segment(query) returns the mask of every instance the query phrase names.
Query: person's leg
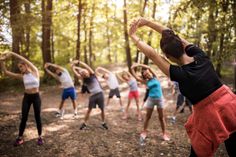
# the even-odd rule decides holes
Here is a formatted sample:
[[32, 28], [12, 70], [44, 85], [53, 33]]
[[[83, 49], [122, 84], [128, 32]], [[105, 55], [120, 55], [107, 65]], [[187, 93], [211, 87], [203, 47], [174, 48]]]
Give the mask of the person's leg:
[[225, 143], [224, 141], [226, 148], [227, 152], [229, 156], [230, 157], [236, 157], [236, 132], [235, 132], [231, 134], [227, 140], [225, 140]]
[[139, 105], [139, 97], [135, 97], [136, 104], [137, 108], [138, 120], [140, 120], [141, 122], [142, 118]]
[[41, 100], [39, 95], [35, 95], [33, 102], [34, 113], [37, 126], [38, 133], [39, 137], [41, 136], [42, 132], [41, 116], [40, 113], [41, 115]]
[[92, 110], [92, 108], [88, 108], [88, 109], [85, 116], [84, 123], [86, 124], [89, 118], [90, 114]]
[[31, 102], [29, 97], [30, 96], [25, 94], [23, 99], [22, 106], [22, 116], [20, 125], [19, 130], [19, 137], [21, 138], [23, 135], [26, 125], [27, 120], [28, 118], [28, 114], [30, 109], [31, 103]]
[[124, 117], [123, 115], [122, 119], [127, 119], [128, 117], [128, 110], [131, 103], [131, 99], [129, 97], [128, 99], [128, 103], [125, 110]]
[[153, 108], [150, 108], [146, 107], [146, 114], [144, 123], [144, 127], [143, 132], [146, 133], [147, 133], [147, 130], [150, 118], [151, 118], [153, 110]]
[[169, 139], [166, 134], [166, 124], [164, 115], [164, 111], [163, 108], [157, 108], [158, 116], [159, 114], [159, 119], [161, 126], [163, 135], [163, 139], [165, 140], [169, 140]]

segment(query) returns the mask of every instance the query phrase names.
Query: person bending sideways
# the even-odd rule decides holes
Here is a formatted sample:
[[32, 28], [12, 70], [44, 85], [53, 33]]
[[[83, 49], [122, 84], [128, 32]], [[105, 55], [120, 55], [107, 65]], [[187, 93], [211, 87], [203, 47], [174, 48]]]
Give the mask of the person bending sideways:
[[[180, 92], [187, 98], [190, 100], [193, 105], [193, 112], [185, 125], [186, 130], [191, 142], [191, 150], [190, 157], [212, 157], [217, 149], [220, 143], [224, 142], [229, 156], [234, 157], [236, 156], [236, 95], [227, 86], [222, 84], [217, 75], [214, 69], [212, 62], [202, 49], [190, 43], [186, 40], [180, 37], [172, 30], [158, 23], [140, 17], [138, 20], [134, 20], [130, 25], [129, 34], [131, 38], [138, 48], [156, 64], [171, 80], [179, 83]], [[176, 63], [177, 65], [170, 64], [167, 59], [161, 56], [150, 46], [144, 42], [136, 35], [136, 31], [145, 26], [146, 26], [156, 31], [162, 35], [160, 42], [160, 46], [164, 54], [172, 63]]]
[[[91, 112], [93, 108], [96, 108], [97, 104], [101, 111], [102, 125], [103, 128], [108, 129], [108, 127], [106, 123], [105, 122], [104, 103], [104, 96], [103, 91], [99, 82], [93, 70], [86, 64], [80, 61], [76, 60], [75, 60], [73, 61], [72, 62], [72, 68], [75, 75], [80, 79], [84, 81], [84, 83], [87, 87], [90, 93], [88, 108], [84, 121], [81, 126], [80, 129], [81, 130], [85, 129], [87, 126], [87, 122], [89, 118]], [[76, 64], [80, 64], [83, 68], [76, 66]]]
[[[8, 76], [18, 79], [23, 80], [24, 85], [25, 89], [24, 94], [21, 110], [22, 108], [22, 115], [20, 124], [18, 137], [17, 137], [15, 143], [14, 141], [14, 146], [18, 146], [24, 143], [23, 136], [24, 131], [25, 129], [29, 111], [31, 106], [31, 104], [33, 104], [34, 112], [34, 114], [37, 126], [38, 134], [38, 138], [37, 142], [38, 146], [43, 144], [42, 136], [41, 138], [42, 132], [42, 128], [40, 112], [41, 114], [41, 100], [39, 92], [40, 79], [39, 72], [36, 66], [34, 65], [29, 61], [23, 57], [15, 53], [11, 52], [8, 52], [0, 56], [0, 62], [4, 73]], [[15, 73], [7, 70], [4, 63], [9, 57], [13, 57], [19, 60], [18, 64], [17, 65], [19, 69], [20, 73]]]
[[[152, 70], [149, 66], [142, 64], [133, 64], [131, 68], [132, 73], [136, 80], [146, 85], [148, 89], [148, 96], [147, 101], [145, 105], [146, 111], [146, 115], [144, 123], [144, 127], [142, 132], [140, 136], [141, 141], [144, 141], [147, 135], [147, 130], [150, 118], [151, 118], [154, 107], [157, 106], [157, 111], [159, 116], [159, 120], [161, 125], [163, 136], [163, 140], [170, 140], [166, 133], [166, 124], [164, 114], [164, 106], [162, 90], [161, 85], [153, 69]], [[142, 74], [143, 78], [139, 77], [134, 70], [137, 67], [141, 67], [145, 70], [142, 71]]]
[[70, 97], [73, 105], [74, 112], [74, 116], [77, 116], [76, 98], [76, 93], [73, 81], [68, 71], [64, 68], [58, 65], [50, 63], [45, 63], [45, 66], [44, 66], [47, 73], [49, 74], [61, 83], [61, 85], [63, 88], [63, 90], [58, 112], [56, 114], [57, 117], [61, 117], [62, 120], [64, 115], [64, 110], [63, 108], [65, 100]]
[[102, 76], [102, 77], [106, 82], [110, 89], [109, 95], [107, 100], [107, 104], [106, 104], [108, 107], [111, 98], [115, 95], [118, 99], [119, 98], [120, 105], [122, 113], [123, 111], [124, 113], [124, 110], [121, 98], [119, 87], [119, 85], [116, 75], [111, 72], [110, 71], [106, 69], [101, 67], [97, 67], [95, 71], [97, 75], [98, 76]]

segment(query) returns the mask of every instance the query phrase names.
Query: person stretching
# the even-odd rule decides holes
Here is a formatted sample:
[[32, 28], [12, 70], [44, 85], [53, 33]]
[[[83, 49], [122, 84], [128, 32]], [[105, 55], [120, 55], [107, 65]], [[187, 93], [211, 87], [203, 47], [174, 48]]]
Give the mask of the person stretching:
[[119, 89], [119, 85], [116, 75], [106, 69], [101, 67], [97, 67], [95, 71], [97, 75], [98, 76], [102, 76], [103, 79], [107, 81], [106, 82], [110, 89], [109, 95], [107, 100], [107, 104], [106, 104], [108, 107], [111, 98], [112, 98], [115, 94], [118, 99], [119, 97], [119, 99], [121, 110], [123, 113], [124, 111], [124, 110], [122, 102], [120, 93]]
[[[163, 137], [164, 140], [170, 140], [166, 133], [166, 125], [163, 107], [164, 109], [163, 97], [161, 85], [157, 78], [157, 76], [153, 70], [148, 66], [143, 64], [139, 64], [135, 63], [137, 64], [133, 64], [131, 68], [131, 71], [136, 80], [146, 85], [148, 89], [148, 96], [147, 101], [145, 104], [146, 111], [146, 115], [144, 123], [144, 127], [142, 132], [140, 136], [141, 141], [144, 141], [147, 135], [147, 130], [150, 118], [151, 118], [154, 107], [157, 106], [157, 111], [159, 116], [159, 120], [161, 125]], [[134, 69], [137, 67], [141, 67], [145, 70], [142, 71], [142, 75], [143, 77], [144, 78], [138, 77]]]
[[61, 117], [62, 120], [64, 115], [64, 110], [63, 108], [65, 100], [70, 97], [71, 100], [73, 105], [74, 112], [74, 116], [77, 116], [76, 98], [76, 93], [75, 89], [74, 84], [70, 75], [68, 71], [64, 68], [58, 65], [50, 63], [45, 63], [45, 66], [44, 66], [47, 73], [51, 75], [53, 77], [60, 82], [63, 89], [61, 100], [59, 107], [59, 109], [57, 113], [56, 114], [57, 117]]
[[[220, 143], [224, 142], [229, 156], [234, 157], [236, 156], [236, 151], [235, 147], [236, 143], [236, 95], [227, 86], [222, 84], [215, 71], [214, 67], [209, 58], [204, 52], [203, 50], [196, 46], [181, 38], [170, 29], [158, 23], [153, 22], [144, 18], [142, 18], [133, 21], [130, 27], [129, 34], [132, 39], [138, 48], [156, 64], [161, 69], [163, 73], [170, 77], [172, 81], [178, 82], [181, 93], [193, 103], [193, 112], [188, 119], [187, 123], [185, 125], [186, 130], [191, 142], [191, 150], [190, 157], [212, 157], [219, 146]], [[173, 65], [168, 62], [166, 58], [164, 58], [157, 53], [155, 51], [151, 46], [140, 40], [136, 34], [137, 29], [143, 26], [147, 26], [155, 30], [162, 35], [160, 42], [161, 48], [166, 57], [178, 65]]]
[[[42, 132], [42, 128], [40, 112], [41, 114], [41, 100], [40, 96], [39, 91], [40, 78], [38, 69], [29, 61], [23, 57], [15, 53], [11, 52], [8, 52], [3, 55], [0, 58], [1, 67], [2, 67], [4, 73], [8, 76], [18, 79], [23, 80], [24, 86], [25, 88], [24, 95], [22, 103], [22, 115], [20, 124], [18, 137], [17, 137], [15, 143], [14, 141], [14, 146], [17, 146], [23, 144], [24, 140], [23, 139], [23, 134], [25, 129], [29, 111], [31, 106], [31, 104], [33, 104], [34, 112], [34, 114], [37, 126], [38, 134], [38, 138], [37, 142], [38, 146], [43, 144], [42, 136], [41, 138]], [[14, 57], [19, 60], [18, 64], [17, 64], [20, 71], [20, 73], [16, 73], [9, 71], [6, 69], [4, 61], [5, 61], [10, 57]]]
[[137, 82], [132, 76], [129, 72], [123, 71], [120, 77], [120, 74], [117, 75], [120, 80], [124, 82], [128, 82], [127, 83], [129, 86], [130, 91], [129, 89], [128, 99], [128, 103], [123, 117], [121, 118], [125, 120], [128, 118], [128, 110], [130, 106], [132, 99], [135, 99], [136, 103], [137, 109], [138, 120], [141, 121], [142, 119], [142, 118], [139, 105], [139, 94]]
[[[85, 129], [87, 126], [87, 122], [89, 118], [91, 112], [94, 107], [95, 109], [97, 104], [101, 111], [102, 125], [103, 128], [108, 129], [108, 127], [106, 123], [105, 122], [104, 103], [104, 96], [103, 91], [97, 78], [93, 70], [86, 64], [78, 60], [74, 60], [73, 62], [72, 60], [72, 69], [75, 75], [80, 79], [84, 81], [84, 83], [87, 87], [90, 93], [88, 108], [84, 121], [81, 126], [80, 129], [81, 130]], [[76, 66], [76, 64], [80, 64], [83, 68]]]

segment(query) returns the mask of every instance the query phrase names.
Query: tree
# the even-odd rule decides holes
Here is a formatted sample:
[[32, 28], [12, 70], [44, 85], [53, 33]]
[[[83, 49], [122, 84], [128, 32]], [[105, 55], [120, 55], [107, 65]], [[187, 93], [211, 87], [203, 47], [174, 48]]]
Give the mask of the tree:
[[46, 4], [45, 5], [45, 0], [42, 0], [42, 49], [43, 63], [50, 62], [52, 61], [51, 52], [51, 41], [50, 39], [51, 35], [52, 17], [52, 0], [46, 0]]
[[81, 34], [80, 36], [81, 32], [80, 34], [81, 30], [80, 28], [81, 24], [82, 10], [82, 0], [79, 0], [78, 4], [78, 8], [77, 23], [78, 21], [77, 26], [77, 39], [76, 54], [76, 59], [79, 60], [80, 60], [80, 47], [81, 43], [80, 38]]
[[127, 9], [126, 0], [124, 0], [123, 10], [124, 20], [124, 24], [123, 22], [124, 27], [124, 31], [125, 43], [125, 48], [127, 59], [127, 63], [129, 70], [130, 71], [131, 71], [131, 67], [132, 63], [131, 56], [130, 48], [129, 39], [127, 25]]

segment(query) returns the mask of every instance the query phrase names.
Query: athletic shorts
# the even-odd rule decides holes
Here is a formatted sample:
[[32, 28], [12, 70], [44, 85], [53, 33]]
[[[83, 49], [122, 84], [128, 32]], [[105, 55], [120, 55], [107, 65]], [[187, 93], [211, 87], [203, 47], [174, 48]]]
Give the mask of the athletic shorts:
[[62, 100], [65, 100], [70, 97], [73, 101], [74, 100], [76, 99], [76, 95], [75, 88], [73, 87], [69, 87], [71, 88], [67, 88], [63, 89], [62, 98]]
[[137, 91], [130, 91], [128, 95], [129, 100], [130, 99], [134, 99], [132, 98], [138, 99], [139, 97], [139, 92]]
[[165, 107], [164, 106], [163, 99], [161, 98], [152, 98], [148, 97], [146, 104], [145, 102], [145, 107], [148, 108], [154, 108], [155, 105], [158, 106], [156, 107], [161, 109]]
[[111, 89], [109, 93], [109, 98], [112, 98], [115, 94], [117, 98], [118, 98], [122, 97], [120, 96], [120, 92], [118, 88], [114, 88], [116, 89]]
[[99, 93], [93, 95], [89, 97], [89, 109], [96, 108], [97, 104], [98, 106], [102, 111], [104, 108], [104, 97], [103, 92], [99, 92]]

